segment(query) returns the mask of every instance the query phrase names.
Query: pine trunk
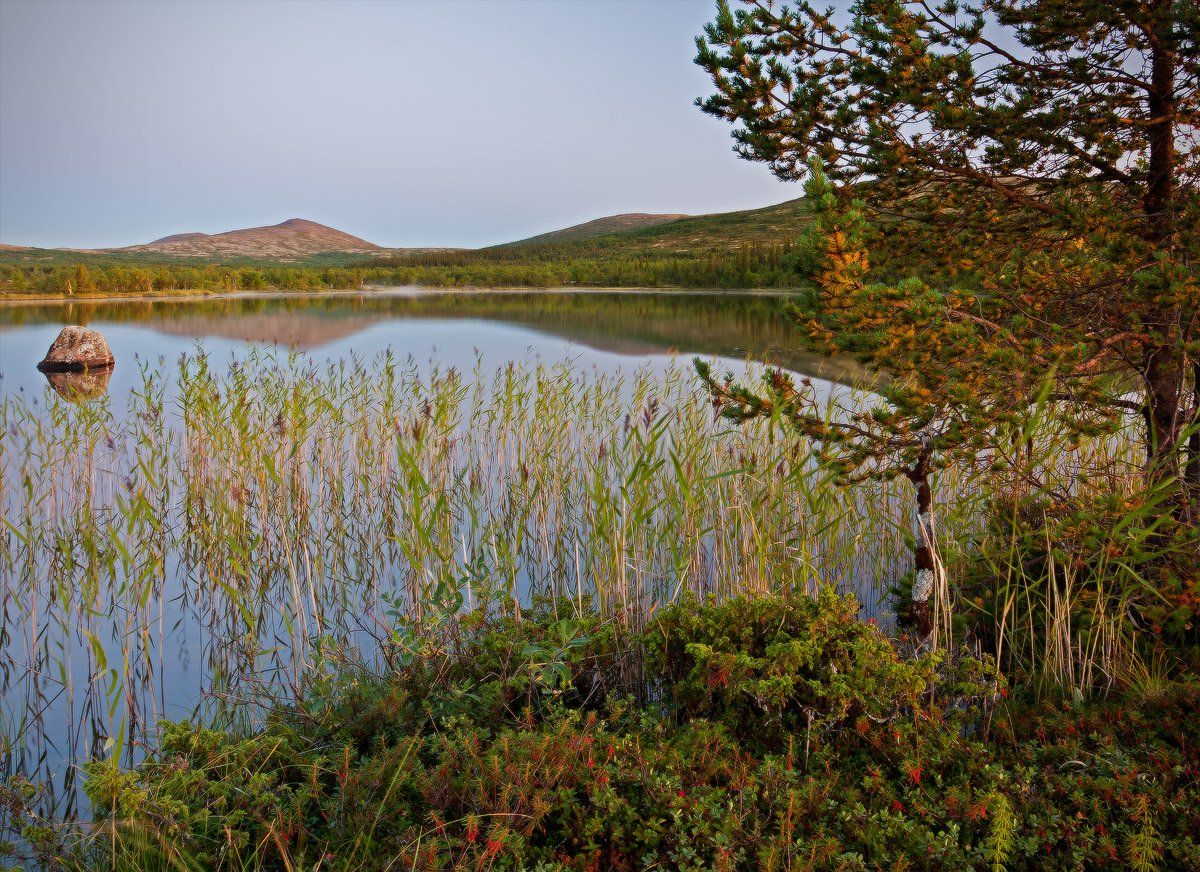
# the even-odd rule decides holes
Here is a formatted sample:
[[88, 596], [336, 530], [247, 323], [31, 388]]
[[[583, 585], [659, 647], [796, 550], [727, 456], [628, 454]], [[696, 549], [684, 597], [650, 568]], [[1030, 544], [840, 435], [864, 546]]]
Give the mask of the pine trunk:
[[914, 528], [914, 567], [915, 573], [911, 596], [910, 611], [913, 628], [922, 639], [929, 636], [933, 626], [932, 600], [936, 579], [930, 470], [931, 448], [926, 441], [916, 463], [906, 475], [916, 488], [916, 514]]
[[1190, 518], [1193, 523], [1200, 523], [1200, 361], [1194, 361], [1192, 365], [1192, 407], [1189, 425], [1191, 429], [1188, 439], [1188, 459], [1184, 474], [1188, 492]]
[[[1169, 309], [1155, 313], [1148, 326], [1150, 332], [1143, 356], [1143, 375], [1146, 391], [1145, 403], [1147, 471], [1150, 482], [1178, 479], [1181, 472], [1181, 438], [1185, 424], [1182, 406], [1186, 361], [1179, 343], [1180, 312]], [[1173, 236], [1175, 179], [1177, 158], [1174, 121], [1176, 107], [1175, 90], [1176, 67], [1169, 31], [1153, 33], [1151, 60], [1151, 86], [1147, 94], [1149, 155], [1147, 185], [1142, 205], [1145, 218], [1145, 239], [1156, 248], [1169, 247]]]
[[1146, 452], [1148, 477], [1153, 483], [1179, 478], [1181, 474], [1181, 443], [1186, 422], [1182, 401], [1185, 375], [1183, 361], [1169, 348], [1159, 347], [1147, 354], [1144, 366], [1144, 377], [1146, 389]]

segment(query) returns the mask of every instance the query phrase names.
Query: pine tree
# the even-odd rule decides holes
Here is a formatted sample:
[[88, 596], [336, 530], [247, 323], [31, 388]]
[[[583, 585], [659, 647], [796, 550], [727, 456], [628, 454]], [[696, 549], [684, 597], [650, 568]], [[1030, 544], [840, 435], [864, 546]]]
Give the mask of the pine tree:
[[[785, 371], [769, 370], [757, 388], [736, 384], [731, 377], [716, 378], [704, 361], [695, 362], [721, 413], [735, 422], [765, 416], [794, 427], [819, 445], [818, 460], [846, 483], [904, 477], [914, 485], [916, 509], [913, 529], [915, 573], [910, 617], [922, 637], [935, 628], [937, 592], [944, 591], [945, 580], [936, 550], [933, 474], [955, 461], [973, 460], [989, 448], [1003, 462], [1007, 442], [1026, 425], [1028, 410], [1046, 397], [1046, 382], [1013, 378], [1013, 348], [1021, 345], [1012, 332], [985, 319], [957, 317], [970, 308], [971, 296], [961, 291], [938, 289], [916, 278], [894, 283], [868, 281], [870, 264], [865, 242], [866, 228], [861, 202], [842, 204], [815, 158], [805, 188], [815, 218], [795, 256], [819, 286], [816, 299], [793, 310], [812, 348], [832, 355], [848, 353], [870, 370], [889, 372], [892, 377], [873, 387], [879, 404], [829, 411], [807, 381], [797, 384]], [[1071, 419], [1078, 432], [1100, 433], [1114, 426], [1112, 415], [1096, 414]]]
[[[1200, 246], [1200, 144], [1200, 7], [1195, 0], [980, 0], [857, 0], [844, 18], [803, 1], [770, 4], [745, 0], [736, 12], [720, 0], [717, 15], [698, 42], [697, 62], [710, 73], [716, 90], [700, 108], [735, 123], [736, 150], [747, 159], [766, 161], [780, 178], [803, 178], [815, 157], [835, 183], [853, 191], [886, 249], [922, 252], [931, 275], [969, 277], [972, 290], [937, 293], [919, 279], [874, 286], [866, 281], [866, 259], [824, 266], [823, 295], [843, 295], [849, 314], [840, 327], [874, 331], [859, 339], [877, 367], [912, 374], [917, 366], [934, 367], [919, 378], [935, 410], [951, 396], [973, 407], [952, 439], [934, 437], [932, 451], [954, 442], [966, 447], [981, 432], [1016, 414], [1019, 403], [1046, 397], [1085, 428], [1118, 415], [1138, 415], [1143, 424], [1148, 476], [1153, 483], [1190, 479], [1194, 501], [1200, 498], [1200, 294], [1196, 264]], [[915, 470], [922, 449], [911, 438], [903, 442], [904, 469]], [[836, 236], [824, 258], [861, 257], [861, 248], [839, 253]], [[921, 418], [910, 394], [897, 407], [912, 412], [909, 429]], [[1120, 375], [1138, 380], [1136, 400]], [[993, 391], [999, 396], [968, 398], [968, 391]], [[991, 374], [978, 364], [981, 356], [997, 369]]]

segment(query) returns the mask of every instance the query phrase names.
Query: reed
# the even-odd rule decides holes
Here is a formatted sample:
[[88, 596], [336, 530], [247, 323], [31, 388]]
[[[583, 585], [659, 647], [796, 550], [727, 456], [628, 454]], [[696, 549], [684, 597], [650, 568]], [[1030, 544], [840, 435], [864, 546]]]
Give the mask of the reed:
[[[0, 405], [0, 587], [0, 663], [11, 769], [53, 774], [60, 764], [106, 754], [134, 762], [164, 715], [253, 720], [268, 704], [301, 697], [316, 682], [333, 680], [345, 657], [386, 666], [421, 627], [479, 605], [518, 612], [534, 597], [549, 596], [597, 609], [630, 631], [684, 592], [718, 597], [833, 586], [858, 593], [866, 617], [889, 623], [888, 590], [908, 571], [910, 494], [905, 480], [843, 488], [813, 463], [809, 444], [762, 421], [735, 428], [714, 416], [688, 365], [613, 374], [531, 359], [469, 373], [392, 356], [318, 364], [307, 358], [259, 352], [223, 368], [202, 354], [184, 356], [174, 368], [144, 368], [141, 387], [125, 398], [75, 406], [55, 397], [5, 399]], [[995, 617], [994, 651], [1078, 688], [1115, 673], [1130, 633], [1121, 605], [1053, 560], [1034, 573], [1026, 560], [1003, 560], [984, 510], [1000, 487], [992, 458], [938, 475], [939, 541], [948, 581], [941, 595], [946, 644], [953, 644], [955, 611], [987, 608]], [[1125, 469], [1132, 462], [1118, 438], [1065, 451], [1048, 421], [1030, 438], [1039, 460], [1021, 471], [1077, 493], [1081, 468]], [[965, 602], [960, 582], [977, 563], [981, 544], [992, 561], [987, 603]], [[1090, 613], [1081, 626], [1078, 614], [1083, 590]], [[838, 390], [840, 404], [857, 402], [849, 389]]]

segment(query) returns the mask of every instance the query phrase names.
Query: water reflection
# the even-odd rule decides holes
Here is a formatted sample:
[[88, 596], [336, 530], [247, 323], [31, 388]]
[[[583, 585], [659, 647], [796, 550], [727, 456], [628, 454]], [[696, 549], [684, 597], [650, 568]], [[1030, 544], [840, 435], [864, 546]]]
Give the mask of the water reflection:
[[135, 352], [145, 358], [160, 352], [172, 354], [181, 346], [172, 337], [224, 342], [228, 344], [271, 343], [309, 351], [327, 348], [366, 355], [389, 348], [422, 356], [427, 349], [404, 349], [371, 335], [372, 328], [431, 320], [459, 326], [464, 344], [473, 341], [473, 328], [482, 323], [515, 327], [601, 352], [623, 356], [661, 355], [673, 352], [765, 361], [807, 375], [846, 382], [862, 377], [851, 361], [831, 360], [798, 348], [798, 332], [785, 313], [786, 299], [776, 295], [754, 295], [730, 292], [646, 293], [616, 292], [448, 292], [404, 291], [346, 295], [242, 296], [179, 300], [138, 300], [0, 306], [0, 346], [15, 343], [21, 330], [71, 323], [138, 327], [138, 342], [113, 352]]
[[94, 368], [76, 372], [66, 371], [43, 371], [46, 379], [52, 389], [60, 396], [72, 403], [83, 403], [95, 400], [103, 396], [107, 391], [114, 367], [110, 366], [102, 368]]

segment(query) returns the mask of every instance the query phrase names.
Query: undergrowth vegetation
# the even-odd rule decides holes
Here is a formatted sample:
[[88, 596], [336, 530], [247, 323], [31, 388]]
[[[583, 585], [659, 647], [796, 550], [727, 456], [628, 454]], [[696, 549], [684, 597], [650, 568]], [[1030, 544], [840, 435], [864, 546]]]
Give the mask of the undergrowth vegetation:
[[[532, 361], [469, 374], [390, 357], [317, 366], [302, 358], [253, 357], [222, 369], [206, 356], [187, 356], [173, 370], [149, 368], [123, 409], [110, 401], [74, 405], [50, 393], [0, 403], [3, 618], [7, 759], [16, 766], [0, 805], [11, 850], [49, 864], [111, 868], [814, 868], [1195, 865], [1196, 853], [1195, 619], [1197, 586], [1194, 530], [1164, 528], [1142, 481], [1137, 444], [1119, 434], [1064, 440], [1048, 417], [1033, 421], [1018, 452], [985, 454], [934, 475], [938, 558], [951, 582], [937, 598], [943, 629], [935, 647], [895, 626], [889, 602], [907, 603], [910, 491], [902, 480], [841, 487], [812, 462], [815, 446], [767, 418], [729, 428], [680, 365], [619, 376]], [[86, 764], [87, 822], [71, 822], [75, 783], [58, 781], [46, 748]], [[846, 408], [855, 392], [830, 385]]]
[[88, 764], [88, 788], [98, 823], [85, 834], [34, 825], [26, 831], [44, 860], [68, 867], [216, 869], [796, 869], [1084, 867], [1192, 868], [1200, 861], [1200, 737], [1193, 716], [1200, 688], [1178, 684], [1160, 696], [1075, 706], [1013, 706], [991, 659], [943, 652], [907, 654], [858, 615], [858, 603], [825, 589], [816, 596], [738, 597], [721, 604], [687, 599], [658, 613], [640, 633], [567, 602], [544, 601], [518, 614], [477, 611], [429, 629], [416, 657], [382, 675], [342, 669], [338, 681], [294, 706], [279, 707], [254, 734], [234, 735], [186, 722], [165, 725], [158, 755], [130, 771], [109, 760]]

